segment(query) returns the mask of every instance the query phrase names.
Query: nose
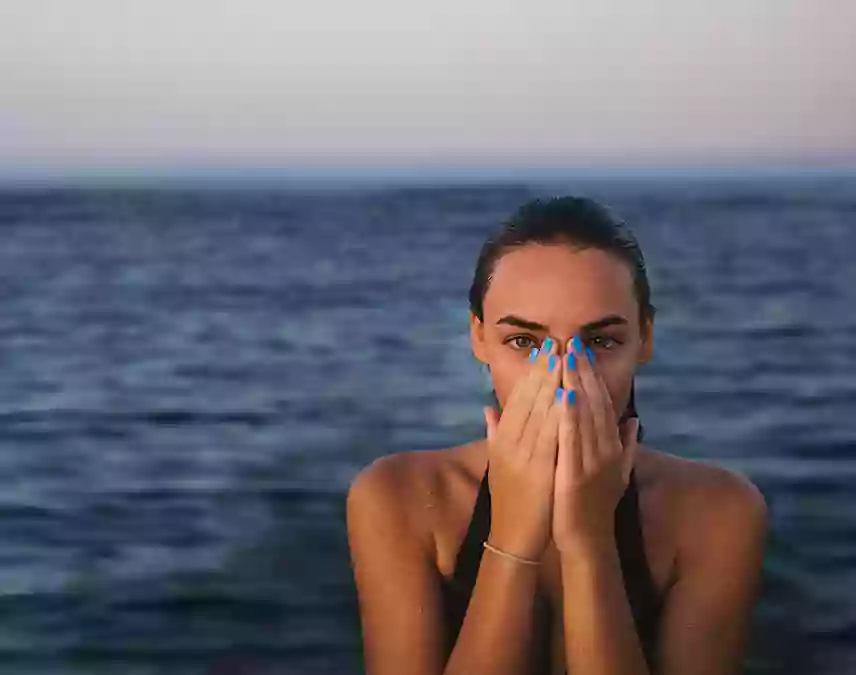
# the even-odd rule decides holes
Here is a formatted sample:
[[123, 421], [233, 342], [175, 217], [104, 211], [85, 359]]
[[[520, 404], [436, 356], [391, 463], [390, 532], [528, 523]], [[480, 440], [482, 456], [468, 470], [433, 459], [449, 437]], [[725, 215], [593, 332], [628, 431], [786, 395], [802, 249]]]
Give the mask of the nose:
[[553, 340], [555, 340], [557, 344], [557, 352], [562, 355], [572, 353], [571, 342], [576, 336], [574, 334], [566, 336], [552, 336]]

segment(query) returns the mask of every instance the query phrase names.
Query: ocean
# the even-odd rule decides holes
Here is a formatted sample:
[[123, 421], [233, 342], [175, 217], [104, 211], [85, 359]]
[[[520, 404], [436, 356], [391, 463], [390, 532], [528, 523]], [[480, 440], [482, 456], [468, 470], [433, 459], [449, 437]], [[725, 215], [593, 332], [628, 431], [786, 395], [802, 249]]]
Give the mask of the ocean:
[[618, 178], [372, 185], [165, 185], [7, 188], [0, 190], [0, 600], [0, 674], [344, 674], [361, 672], [359, 625], [344, 524], [344, 495], [355, 472], [378, 456], [403, 450], [452, 446], [480, 436], [488, 386], [467, 345], [467, 291], [483, 238], [522, 202], [537, 195], [576, 194], [600, 198], [628, 221], [643, 245], [657, 309], [654, 359], [636, 375], [637, 404], [649, 443], [669, 453], [712, 461], [746, 473], [765, 494], [772, 516], [763, 587], [753, 622], [746, 672], [839, 675], [856, 670], [856, 445], [856, 175]]

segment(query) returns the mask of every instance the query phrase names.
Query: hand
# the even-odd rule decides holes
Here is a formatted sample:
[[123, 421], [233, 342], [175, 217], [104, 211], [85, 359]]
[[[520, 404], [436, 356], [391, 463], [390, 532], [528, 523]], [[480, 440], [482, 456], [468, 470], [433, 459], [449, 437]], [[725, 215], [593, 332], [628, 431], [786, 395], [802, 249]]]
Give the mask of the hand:
[[532, 560], [539, 560], [550, 540], [559, 426], [562, 407], [556, 404], [556, 391], [562, 378], [562, 367], [555, 340], [547, 339], [533, 363], [529, 364], [529, 370], [516, 384], [501, 415], [493, 408], [485, 408], [491, 502], [491, 529], [489, 540], [491, 544], [513, 555]]
[[638, 419], [632, 417], [619, 430], [609, 393], [589, 358], [590, 350], [584, 350], [578, 337], [568, 342], [567, 356], [562, 365], [564, 389], [574, 391], [562, 399], [557, 464], [555, 475], [553, 519], [553, 541], [560, 553], [576, 551], [582, 546], [614, 542], [614, 516], [616, 507], [628, 484], [637, 448]]

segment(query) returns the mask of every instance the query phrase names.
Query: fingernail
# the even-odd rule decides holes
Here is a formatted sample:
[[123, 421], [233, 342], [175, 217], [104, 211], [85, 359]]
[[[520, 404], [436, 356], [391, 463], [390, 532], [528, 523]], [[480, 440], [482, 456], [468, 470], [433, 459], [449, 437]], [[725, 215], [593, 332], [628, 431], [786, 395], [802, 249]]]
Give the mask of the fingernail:
[[533, 362], [537, 360], [538, 354], [539, 352], [537, 348], [532, 348], [531, 353], [530, 351], [529, 360]]
[[573, 405], [575, 402], [575, 390], [573, 389], [568, 389], [567, 392], [567, 400], [569, 405]]
[[586, 350], [585, 350], [589, 360], [589, 362], [593, 362], [594, 360], [594, 354], [590, 347], [586, 347]]
[[560, 387], [556, 389], [556, 403], [557, 403], [561, 404], [564, 392], [564, 389]]
[[571, 352], [567, 354], [567, 361], [569, 371], [574, 371], [576, 367], [576, 356]]
[[542, 346], [542, 350], [545, 354], [546, 353], [552, 350], [553, 343], [552, 339], [548, 337], [549, 338], [546, 338]]
[[575, 352], [580, 353], [583, 351], [583, 346], [581, 340], [578, 335], [572, 338], [572, 344]]
[[552, 372], [556, 364], [556, 356], [551, 354], [548, 360], [548, 369], [551, 373]]

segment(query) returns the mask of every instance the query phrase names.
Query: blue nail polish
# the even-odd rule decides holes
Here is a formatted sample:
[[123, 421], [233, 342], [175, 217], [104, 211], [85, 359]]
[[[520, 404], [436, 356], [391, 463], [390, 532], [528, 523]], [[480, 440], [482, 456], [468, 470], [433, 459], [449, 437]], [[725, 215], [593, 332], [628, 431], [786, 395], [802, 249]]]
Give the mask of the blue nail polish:
[[582, 342], [579, 336], [574, 336], [572, 340], [573, 347], [575, 352], [579, 353], [583, 351], [583, 347]]
[[575, 402], [575, 390], [573, 389], [568, 389], [567, 392], [567, 401], [569, 405], [573, 405]]
[[560, 387], [556, 389], [556, 403], [557, 403], [561, 404], [564, 392], [564, 389]]
[[567, 363], [569, 371], [574, 371], [576, 368], [576, 357], [572, 352], [567, 354]]
[[590, 363], [594, 361], [594, 354], [590, 347], [586, 347], [586, 353], [588, 357], [588, 359]]
[[552, 339], [548, 337], [549, 338], [546, 338], [542, 346], [542, 350], [545, 354], [551, 350], [553, 343]]
[[551, 354], [548, 360], [548, 369], [551, 373], [554, 369], [556, 364], [556, 356]]
[[538, 354], [539, 353], [537, 348], [532, 348], [532, 349], [529, 356], [529, 360], [533, 362], [537, 360]]

